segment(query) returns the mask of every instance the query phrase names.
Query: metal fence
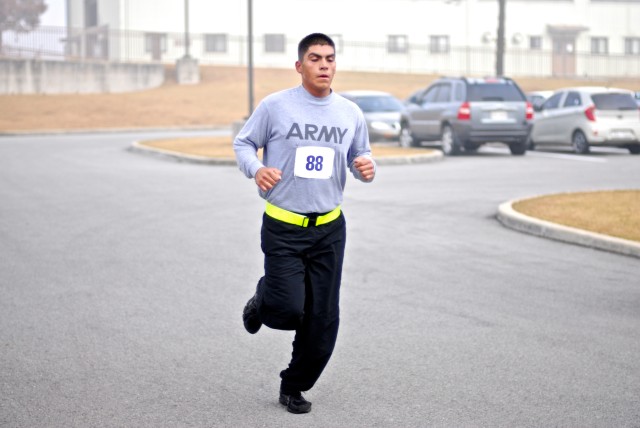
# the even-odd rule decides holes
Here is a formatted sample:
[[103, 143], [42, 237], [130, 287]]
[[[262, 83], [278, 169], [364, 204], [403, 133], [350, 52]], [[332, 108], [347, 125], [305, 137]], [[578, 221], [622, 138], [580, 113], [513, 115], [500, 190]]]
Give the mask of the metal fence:
[[[186, 54], [185, 33], [128, 31], [116, 30], [102, 26], [86, 29], [78, 29], [58, 27], [41, 27], [30, 33], [4, 32], [0, 54], [9, 57], [104, 61], [130, 63], [150, 62], [172, 64]], [[476, 47], [449, 46], [434, 52], [433, 46], [426, 44], [409, 44], [400, 51], [382, 43], [337, 39], [338, 61], [342, 70], [359, 71], [481, 76], [495, 74], [496, 53], [493, 46]], [[505, 75], [514, 76], [543, 77], [616, 78], [637, 78], [640, 74], [640, 55], [602, 54], [596, 55], [586, 52], [557, 53], [549, 50], [531, 50], [523, 48], [507, 48], [504, 60]], [[189, 35], [189, 53], [203, 65], [245, 66], [247, 62], [247, 37], [238, 35], [230, 35], [193, 33]], [[297, 56], [297, 41], [282, 40], [281, 44], [273, 46], [262, 37], [253, 37], [254, 66], [269, 68], [291, 68]]]

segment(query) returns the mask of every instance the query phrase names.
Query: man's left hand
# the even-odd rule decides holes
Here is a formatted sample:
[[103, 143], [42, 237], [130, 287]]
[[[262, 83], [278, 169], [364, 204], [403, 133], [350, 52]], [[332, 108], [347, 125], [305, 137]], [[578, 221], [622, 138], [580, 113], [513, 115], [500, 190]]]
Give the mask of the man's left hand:
[[375, 173], [375, 169], [373, 161], [369, 157], [361, 156], [354, 159], [354, 166], [359, 172], [363, 179], [368, 182], [373, 180]]

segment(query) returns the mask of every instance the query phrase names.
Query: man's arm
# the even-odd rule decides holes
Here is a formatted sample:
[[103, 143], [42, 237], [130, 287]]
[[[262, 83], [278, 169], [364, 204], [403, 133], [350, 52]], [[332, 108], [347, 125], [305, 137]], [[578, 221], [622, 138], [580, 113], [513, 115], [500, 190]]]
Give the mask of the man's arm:
[[281, 179], [282, 173], [279, 169], [275, 168], [266, 167], [262, 167], [258, 169], [255, 175], [255, 182], [263, 192], [265, 192], [273, 188]]
[[359, 111], [359, 120], [351, 147], [349, 151], [348, 160], [351, 171], [355, 178], [364, 182], [370, 182], [374, 179], [376, 171], [376, 164], [371, 155], [367, 126], [363, 114]]
[[263, 148], [266, 143], [266, 135], [269, 135], [269, 117], [266, 107], [261, 103], [247, 120], [245, 124], [235, 138], [233, 143], [233, 147], [238, 165], [239, 169], [249, 178], [255, 178], [259, 169], [265, 167], [258, 157], [257, 154], [258, 149]]
[[363, 180], [361, 181], [370, 182], [374, 179], [375, 175], [375, 171], [376, 167], [374, 162], [371, 157], [365, 156], [358, 156], [354, 161], [353, 165], [359, 173]]

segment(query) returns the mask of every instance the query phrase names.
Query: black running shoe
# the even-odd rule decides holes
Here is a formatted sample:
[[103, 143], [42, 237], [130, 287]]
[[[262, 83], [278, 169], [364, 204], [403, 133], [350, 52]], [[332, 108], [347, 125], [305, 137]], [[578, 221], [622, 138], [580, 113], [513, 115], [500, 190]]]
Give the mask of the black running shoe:
[[249, 299], [244, 308], [242, 316], [245, 329], [251, 334], [254, 334], [258, 332], [262, 325], [257, 309], [256, 300], [256, 296], [254, 295]]
[[304, 398], [300, 392], [298, 392], [291, 394], [287, 394], [280, 392], [279, 400], [280, 404], [286, 406], [287, 410], [292, 413], [297, 414], [307, 413], [311, 411], [311, 407], [312, 403], [308, 401]]

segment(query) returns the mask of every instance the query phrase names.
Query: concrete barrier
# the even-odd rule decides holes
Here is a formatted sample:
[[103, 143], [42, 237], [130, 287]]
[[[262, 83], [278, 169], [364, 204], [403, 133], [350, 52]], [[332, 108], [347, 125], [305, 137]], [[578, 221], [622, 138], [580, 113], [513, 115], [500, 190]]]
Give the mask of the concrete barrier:
[[117, 93], [144, 90], [159, 86], [164, 82], [164, 68], [162, 64], [141, 64], [97, 62], [63, 61], [28, 59], [6, 59], [0, 59], [0, 94], [51, 94], [74, 93]]

